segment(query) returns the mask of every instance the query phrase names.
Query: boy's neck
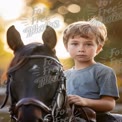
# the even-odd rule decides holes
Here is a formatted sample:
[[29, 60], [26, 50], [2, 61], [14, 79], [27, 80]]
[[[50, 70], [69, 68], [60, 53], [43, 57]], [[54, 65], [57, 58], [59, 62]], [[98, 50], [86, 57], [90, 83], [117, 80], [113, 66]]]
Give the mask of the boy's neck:
[[94, 64], [96, 64], [96, 62], [94, 61], [90, 62], [75, 62], [74, 70], [75, 68], [77, 70], [86, 68]]

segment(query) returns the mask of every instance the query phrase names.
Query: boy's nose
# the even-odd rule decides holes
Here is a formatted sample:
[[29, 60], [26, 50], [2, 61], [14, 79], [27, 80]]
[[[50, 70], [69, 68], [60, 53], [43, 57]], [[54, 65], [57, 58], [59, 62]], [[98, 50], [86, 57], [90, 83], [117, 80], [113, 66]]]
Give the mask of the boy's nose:
[[84, 52], [85, 50], [84, 46], [82, 45], [80, 45], [78, 49], [79, 52]]

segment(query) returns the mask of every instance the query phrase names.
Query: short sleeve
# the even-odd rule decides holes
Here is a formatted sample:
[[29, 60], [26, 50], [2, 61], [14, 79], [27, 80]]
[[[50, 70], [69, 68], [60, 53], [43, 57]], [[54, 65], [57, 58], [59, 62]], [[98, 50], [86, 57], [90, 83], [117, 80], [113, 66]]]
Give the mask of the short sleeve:
[[107, 67], [105, 68], [100, 71], [99, 70], [97, 81], [100, 91], [100, 96], [106, 95], [109, 96], [114, 97], [116, 99], [120, 98], [119, 97], [119, 95], [117, 83], [117, 79], [114, 71], [113, 70], [113, 69]]

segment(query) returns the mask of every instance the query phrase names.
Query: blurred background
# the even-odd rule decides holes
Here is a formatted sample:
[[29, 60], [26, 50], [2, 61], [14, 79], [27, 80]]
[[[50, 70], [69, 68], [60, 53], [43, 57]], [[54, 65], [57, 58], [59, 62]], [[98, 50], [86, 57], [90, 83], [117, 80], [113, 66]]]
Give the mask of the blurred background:
[[[108, 38], [103, 50], [96, 58], [96, 61], [98, 61], [107, 65], [111, 67], [115, 70], [117, 77], [117, 81], [119, 88], [120, 94], [120, 98], [117, 102], [117, 105], [114, 111], [114, 112], [118, 113], [122, 113], [122, 104], [121, 106], [122, 100], [122, 1], [118, 0], [62, 0], [3, 0], [5, 1], [0, 0], [0, 81], [3, 82], [2, 78], [13, 56], [12, 52], [9, 48], [6, 42], [6, 32], [9, 26], [14, 25], [15, 25], [16, 28], [21, 34], [24, 44], [27, 44], [32, 42], [37, 41], [41, 42], [41, 35], [43, 32], [46, 25], [50, 25], [51, 26], [55, 29], [57, 34], [58, 40], [56, 48], [57, 55], [64, 67], [64, 69], [67, 69], [73, 66], [73, 62], [70, 58], [63, 45], [62, 37], [62, 33], [66, 26], [71, 23], [74, 22], [84, 20], [88, 20], [94, 17], [96, 17], [100, 19], [107, 26], [108, 32]], [[5, 109], [0, 110], [0, 122], [6, 122], [8, 118], [8, 108], [3, 108]], [[0, 87], [0, 103], [1, 105], [4, 98], [5, 92], [5, 84], [1, 84]]]

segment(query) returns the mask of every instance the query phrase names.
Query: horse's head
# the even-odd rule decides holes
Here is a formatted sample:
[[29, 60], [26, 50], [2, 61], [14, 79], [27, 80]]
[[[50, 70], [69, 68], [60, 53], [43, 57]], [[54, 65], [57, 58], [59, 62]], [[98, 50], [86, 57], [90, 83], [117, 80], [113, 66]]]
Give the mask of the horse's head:
[[10, 110], [12, 118], [13, 118], [18, 122], [39, 122], [41, 121], [41, 117], [43, 117], [48, 114], [49, 116], [49, 113], [54, 114], [56, 106], [58, 106], [59, 110], [63, 106], [65, 99], [65, 79], [63, 75], [62, 67], [55, 54], [55, 46], [57, 41], [56, 34], [54, 30], [54, 29], [49, 26], [48, 25], [42, 35], [43, 43], [44, 44], [38, 43], [31, 43], [27, 45], [24, 45], [24, 44], [19, 33], [15, 28], [16, 27], [12, 26], [8, 29], [7, 34], [7, 42], [9, 46], [13, 51], [14, 53], [14, 57], [11, 63], [7, 73], [8, 77], [8, 88], [7, 88], [10, 93], [11, 99], [11, 106]]

